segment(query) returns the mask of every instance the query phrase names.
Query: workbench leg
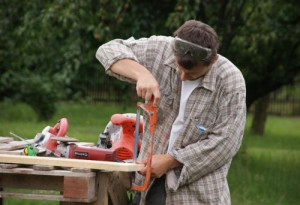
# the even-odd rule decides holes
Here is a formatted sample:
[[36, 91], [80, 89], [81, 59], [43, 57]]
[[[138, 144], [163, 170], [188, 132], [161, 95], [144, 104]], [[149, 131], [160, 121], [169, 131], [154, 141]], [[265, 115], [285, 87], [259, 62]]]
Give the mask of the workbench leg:
[[60, 201], [60, 205], [87, 205], [90, 203], [78, 202], [72, 202]]
[[96, 201], [88, 203], [86, 203], [80, 202], [82, 203], [72, 202], [62, 201], [61, 200], [60, 205], [129, 205], [129, 200], [128, 198], [126, 189], [123, 182], [121, 182], [123, 178], [122, 176], [120, 179], [120, 175], [116, 172], [97, 172], [96, 180], [95, 187], [96, 185], [96, 189], [95, 191], [97, 195], [97, 197]]
[[[111, 201], [113, 205], [129, 205], [129, 200], [127, 195], [127, 191], [120, 177], [121, 176], [119, 172], [114, 172], [110, 173], [110, 183], [109, 181], [110, 186], [108, 187], [108, 191]], [[127, 172], [126, 174], [128, 174]], [[123, 175], [122, 176], [123, 178]]]
[[[3, 205], [3, 203], [4, 205], [3, 198], [0, 194], [0, 205]], [[0, 188], [0, 191], [3, 191], [3, 188]]]
[[97, 196], [97, 200], [89, 204], [93, 205], [128, 205], [129, 203], [126, 190], [121, 182], [115, 172], [98, 172], [97, 175], [97, 183], [98, 185], [96, 190]]

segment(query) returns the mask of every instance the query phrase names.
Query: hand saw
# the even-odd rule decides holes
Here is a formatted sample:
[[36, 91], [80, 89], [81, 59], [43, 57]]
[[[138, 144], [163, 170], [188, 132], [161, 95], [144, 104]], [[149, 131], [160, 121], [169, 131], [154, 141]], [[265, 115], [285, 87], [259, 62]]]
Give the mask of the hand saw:
[[147, 167], [144, 185], [141, 186], [133, 184], [132, 186], [132, 190], [140, 191], [140, 192], [144, 191], [148, 188], [150, 180], [151, 174], [152, 152], [153, 154], [153, 136], [157, 119], [157, 106], [153, 105], [153, 100], [146, 104], [139, 102], [137, 104], [136, 126], [135, 131], [135, 132], [134, 153], [133, 158], [134, 163], [136, 163], [137, 155], [138, 140], [139, 134], [139, 130], [140, 112], [140, 108], [141, 108], [149, 115], [149, 119], [150, 131], [148, 141], [148, 150], [147, 163]]

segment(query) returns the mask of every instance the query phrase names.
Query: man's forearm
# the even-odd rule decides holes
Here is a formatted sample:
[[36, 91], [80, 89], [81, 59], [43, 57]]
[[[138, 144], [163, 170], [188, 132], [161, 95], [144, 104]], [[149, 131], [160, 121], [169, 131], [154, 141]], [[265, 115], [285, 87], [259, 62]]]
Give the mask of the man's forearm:
[[129, 59], [122, 59], [117, 61], [113, 64], [112, 64], [110, 68], [112, 72], [116, 73], [122, 76], [129, 78], [134, 81], [137, 82], [138, 78], [142, 77], [143, 76], [151, 75], [151, 74], [145, 67], [141, 65], [137, 62], [133, 60]]

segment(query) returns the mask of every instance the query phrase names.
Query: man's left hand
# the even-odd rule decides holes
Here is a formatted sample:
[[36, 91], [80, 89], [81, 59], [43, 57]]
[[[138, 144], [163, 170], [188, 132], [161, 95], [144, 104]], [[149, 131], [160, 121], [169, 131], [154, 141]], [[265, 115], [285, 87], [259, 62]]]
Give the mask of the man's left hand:
[[[170, 169], [180, 166], [182, 166], [183, 165], [171, 156], [172, 155], [166, 154], [157, 154], [159, 155], [154, 155], [152, 156], [151, 171], [151, 177], [158, 178], [159, 178], [163, 175]], [[137, 163], [144, 164], [145, 166], [141, 171], [140, 169], [139, 173], [144, 176], [146, 175], [147, 166], [147, 159], [145, 159]]]

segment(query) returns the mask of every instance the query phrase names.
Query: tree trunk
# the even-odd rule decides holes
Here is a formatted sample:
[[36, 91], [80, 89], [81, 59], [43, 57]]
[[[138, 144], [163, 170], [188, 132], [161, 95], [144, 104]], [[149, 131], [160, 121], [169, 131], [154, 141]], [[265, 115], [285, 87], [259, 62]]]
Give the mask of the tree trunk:
[[262, 135], [264, 134], [265, 124], [267, 119], [267, 115], [268, 107], [270, 99], [270, 94], [267, 94], [258, 100], [255, 106], [254, 111], [254, 115], [251, 128], [251, 132], [255, 134]]

